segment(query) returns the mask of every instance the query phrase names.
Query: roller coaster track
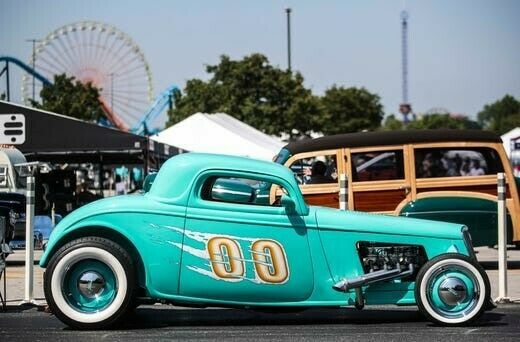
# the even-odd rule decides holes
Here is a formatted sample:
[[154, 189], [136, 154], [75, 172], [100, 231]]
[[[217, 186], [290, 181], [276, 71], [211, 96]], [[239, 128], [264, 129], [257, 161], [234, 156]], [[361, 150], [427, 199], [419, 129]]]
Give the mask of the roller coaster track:
[[51, 83], [49, 80], [36, 71], [30, 66], [29, 66], [23, 62], [16, 58], [8, 56], [0, 56], [0, 62], [5, 62], [6, 66], [0, 72], [0, 77], [6, 70], [8, 73], [8, 63], [12, 63], [16, 65], [34, 77], [41, 82], [46, 85], [50, 85]]
[[6, 89], [7, 101], [10, 101], [10, 92], [9, 63], [13, 63], [43, 83], [44, 85], [51, 84], [50, 81], [43, 76], [32, 68], [16, 58], [8, 56], [0, 56], [0, 62], [4, 62], [5, 66], [2, 68], [0, 68], [0, 78], [5, 72], [6, 76]]
[[173, 93], [178, 90], [178, 87], [174, 85], [171, 85], [162, 92], [156, 99], [148, 111], [144, 115], [137, 125], [134, 127], [133, 132], [139, 134], [145, 134], [152, 133], [148, 131], [148, 127], [147, 123], [150, 123], [162, 113], [167, 107], [171, 107], [173, 104]]

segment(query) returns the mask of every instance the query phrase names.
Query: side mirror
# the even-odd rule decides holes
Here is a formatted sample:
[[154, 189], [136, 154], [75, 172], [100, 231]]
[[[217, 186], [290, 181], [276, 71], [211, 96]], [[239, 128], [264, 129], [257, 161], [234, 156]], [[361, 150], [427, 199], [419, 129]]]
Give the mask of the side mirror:
[[282, 195], [280, 200], [281, 206], [285, 208], [287, 214], [296, 214], [296, 204], [294, 200], [289, 196], [285, 194], [283, 195]]

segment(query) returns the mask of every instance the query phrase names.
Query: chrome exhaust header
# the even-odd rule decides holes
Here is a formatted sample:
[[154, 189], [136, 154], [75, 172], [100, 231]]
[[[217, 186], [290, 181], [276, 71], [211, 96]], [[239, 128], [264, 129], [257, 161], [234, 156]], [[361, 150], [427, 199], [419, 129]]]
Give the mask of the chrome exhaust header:
[[357, 288], [378, 282], [390, 280], [412, 275], [414, 272], [414, 265], [411, 263], [406, 271], [401, 271], [399, 264], [397, 264], [395, 269], [387, 270], [384, 269], [359, 276], [355, 278], [349, 279], [345, 279], [333, 285], [334, 290], [345, 292], [351, 289]]

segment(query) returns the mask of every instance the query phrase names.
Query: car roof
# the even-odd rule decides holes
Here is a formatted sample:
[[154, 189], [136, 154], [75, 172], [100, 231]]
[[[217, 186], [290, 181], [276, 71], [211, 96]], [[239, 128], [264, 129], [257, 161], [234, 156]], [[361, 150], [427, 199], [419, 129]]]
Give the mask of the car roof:
[[364, 132], [350, 133], [327, 136], [314, 139], [305, 139], [287, 144], [284, 148], [288, 150], [293, 155], [299, 153], [333, 149], [345, 147], [365, 147], [378, 146], [397, 145], [413, 143], [455, 142], [485, 142], [502, 143], [500, 136], [490, 131], [476, 130], [436, 129], [431, 130], [410, 130], [388, 131]]
[[177, 155], [169, 159], [160, 169], [149, 191], [150, 196], [161, 197], [173, 199], [178, 198], [180, 204], [185, 202], [187, 194], [186, 190], [190, 188], [193, 181], [201, 172], [209, 170], [236, 171], [241, 171], [253, 174], [266, 174], [279, 177], [290, 182], [294, 181], [294, 177], [291, 171], [284, 166], [270, 161], [264, 161], [250, 158], [216, 154], [198, 153], [191, 152]]

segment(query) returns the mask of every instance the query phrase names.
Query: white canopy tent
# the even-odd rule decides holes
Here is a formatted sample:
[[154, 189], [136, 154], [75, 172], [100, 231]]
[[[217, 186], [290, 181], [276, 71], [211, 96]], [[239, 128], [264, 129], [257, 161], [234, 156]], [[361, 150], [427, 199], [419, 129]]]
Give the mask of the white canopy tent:
[[504, 148], [509, 158], [511, 158], [512, 151], [514, 150], [514, 145], [513, 147], [512, 141], [517, 141], [520, 137], [520, 127], [517, 127], [513, 129], [506, 133], [501, 136], [503, 142]]
[[281, 141], [267, 135], [233, 117], [224, 113], [211, 114], [197, 113], [166, 129], [151, 137], [155, 141], [166, 143], [184, 150], [192, 152], [197, 152], [214, 153], [243, 156], [260, 159], [270, 160], [279, 152], [280, 148], [285, 145]]

